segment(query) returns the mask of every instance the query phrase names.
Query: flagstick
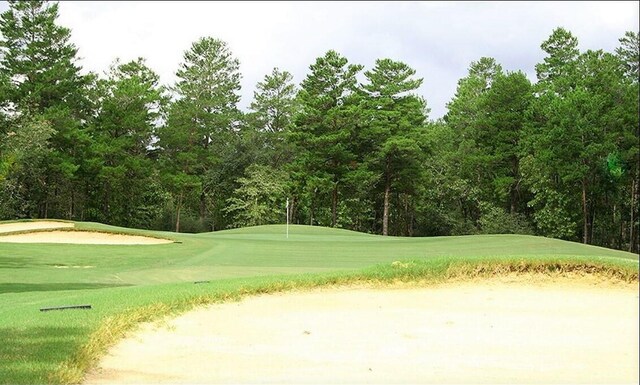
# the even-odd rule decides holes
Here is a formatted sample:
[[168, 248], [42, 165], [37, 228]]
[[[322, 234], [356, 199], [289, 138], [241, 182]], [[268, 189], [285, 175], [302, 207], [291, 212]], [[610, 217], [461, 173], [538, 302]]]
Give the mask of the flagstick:
[[286, 237], [288, 240], [289, 230], [289, 200], [287, 197], [286, 204]]

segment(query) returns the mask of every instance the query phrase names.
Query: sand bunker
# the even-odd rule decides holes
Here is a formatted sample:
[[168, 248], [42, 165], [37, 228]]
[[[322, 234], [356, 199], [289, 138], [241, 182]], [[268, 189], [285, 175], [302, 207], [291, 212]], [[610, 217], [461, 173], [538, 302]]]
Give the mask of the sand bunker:
[[45, 232], [34, 232], [19, 234], [0, 236], [0, 242], [25, 243], [56, 243], [79, 244], [128, 245], [143, 245], [172, 243], [173, 241], [169, 240], [140, 236], [117, 234], [83, 231], [49, 231]]
[[638, 285], [604, 284], [589, 280], [531, 281], [497, 278], [488, 281], [449, 284], [435, 287], [385, 290], [368, 288], [326, 289], [310, 292], [252, 297], [237, 303], [215, 305], [193, 311], [162, 324], [149, 324], [112, 348], [86, 380], [86, 384], [211, 383], [582, 383], [638, 383], [639, 336]]
[[29, 230], [46, 229], [65, 228], [74, 227], [74, 223], [69, 223], [54, 221], [34, 221], [32, 222], [20, 222], [0, 224], [0, 233]]

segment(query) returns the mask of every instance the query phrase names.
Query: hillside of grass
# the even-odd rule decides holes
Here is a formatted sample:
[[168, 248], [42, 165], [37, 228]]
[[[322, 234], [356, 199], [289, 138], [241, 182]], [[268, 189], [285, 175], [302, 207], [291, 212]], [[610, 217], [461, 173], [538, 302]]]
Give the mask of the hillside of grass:
[[[77, 222], [76, 229], [152, 236], [173, 239], [176, 243], [160, 245], [85, 245], [0, 243], [0, 342], [0, 383], [22, 384], [39, 383], [67, 383], [80, 381], [83, 372], [103, 353], [107, 346], [138, 322], [185, 310], [199, 304], [235, 299], [248, 294], [363, 280], [391, 281], [398, 280], [442, 281], [450, 277], [491, 275], [506, 272], [536, 272], [551, 274], [580, 271], [627, 281], [638, 281], [638, 255], [570, 242], [533, 236], [501, 235], [420, 238], [383, 237], [343, 230], [304, 226], [291, 226], [288, 240], [283, 225], [263, 226], [199, 234], [180, 234], [135, 230], [93, 223]], [[91, 310], [40, 312], [39, 308], [72, 304], [92, 304]], [[398, 268], [397, 260], [407, 261]]]
[[121, 245], [23, 244], [0, 243], [0, 293], [28, 291], [48, 291], [71, 288], [82, 289], [95, 287], [156, 284], [264, 275], [310, 273], [352, 270], [400, 259], [429, 259], [434, 257], [469, 258], [498, 256], [589, 256], [604, 258], [639, 259], [634, 254], [571, 242], [540, 237], [516, 235], [488, 235], [418, 238], [385, 237], [337, 229], [296, 225], [290, 227], [289, 239], [285, 238], [285, 227], [281, 225], [262, 226], [198, 234], [181, 234], [135, 230], [93, 223], [76, 223], [76, 229], [152, 236], [176, 240], [177, 243], [162, 245]]

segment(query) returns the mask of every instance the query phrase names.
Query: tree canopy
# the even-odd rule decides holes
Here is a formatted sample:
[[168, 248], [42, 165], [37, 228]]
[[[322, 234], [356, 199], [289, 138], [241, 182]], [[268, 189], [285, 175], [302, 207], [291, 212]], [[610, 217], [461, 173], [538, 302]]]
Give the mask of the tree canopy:
[[284, 68], [274, 67], [256, 86], [246, 112], [240, 108], [241, 66], [228, 43], [210, 35], [196, 39], [183, 53], [174, 84], [166, 86], [143, 58], [125, 62], [115, 59], [106, 74], [84, 73], [79, 65], [78, 50], [71, 42], [71, 30], [58, 24], [58, 4], [45, 1], [10, 1], [0, 18], [0, 219], [55, 217], [150, 229], [197, 232], [286, 221], [284, 203], [290, 201], [290, 222], [338, 227], [393, 236], [416, 236], [497, 233], [536, 234], [638, 252], [640, 184], [639, 74], [640, 46], [637, 30], [624, 33], [613, 53], [597, 49], [580, 51], [578, 38], [565, 28], [557, 28], [539, 45], [544, 58], [533, 68], [507, 70], [493, 57], [481, 57], [469, 64], [467, 74], [460, 79], [443, 119], [430, 120], [428, 103], [417, 91], [436, 74], [423, 74], [399, 58], [378, 58], [370, 69], [331, 49], [313, 60], [304, 79], [296, 79]]

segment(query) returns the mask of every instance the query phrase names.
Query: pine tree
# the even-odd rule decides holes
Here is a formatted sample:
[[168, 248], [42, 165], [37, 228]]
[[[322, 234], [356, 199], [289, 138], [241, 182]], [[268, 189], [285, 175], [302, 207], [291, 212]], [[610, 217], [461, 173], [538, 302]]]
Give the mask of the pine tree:
[[96, 117], [90, 122], [88, 130], [92, 138], [90, 153], [86, 156], [85, 178], [92, 180], [93, 214], [88, 219], [122, 226], [137, 227], [148, 227], [150, 223], [149, 212], [154, 211], [146, 200], [152, 193], [154, 165], [148, 155], [153, 143], [158, 118], [165, 101], [164, 88], [159, 85], [159, 76], [147, 67], [144, 59], [139, 59], [126, 63], [120, 63], [118, 59], [113, 63], [106, 79], [102, 79], [98, 82], [96, 92], [98, 96], [96, 103], [99, 107]]
[[536, 95], [531, 104], [531, 121], [524, 140], [523, 174], [534, 195], [529, 204], [535, 209], [534, 215], [538, 228], [546, 235], [572, 239], [580, 238], [583, 243], [594, 243], [596, 231], [595, 219], [597, 212], [610, 214], [609, 205], [602, 204], [609, 182], [604, 170], [609, 156], [617, 151], [616, 139], [621, 129], [619, 113], [619, 99], [624, 93], [621, 80], [623, 75], [619, 62], [611, 53], [589, 50], [581, 54], [577, 49], [577, 39], [564, 29], [558, 27], [541, 47], [549, 54], [537, 67], [539, 81], [534, 88]]
[[208, 202], [214, 200], [213, 209], [220, 211], [224, 201], [222, 188], [234, 180], [238, 170], [233, 165], [223, 164], [232, 158], [237, 139], [236, 126], [240, 120], [240, 114], [236, 105], [239, 100], [240, 81], [239, 62], [232, 54], [227, 44], [220, 40], [209, 37], [197, 39], [184, 54], [184, 58], [176, 74], [178, 81], [172, 89], [176, 99], [169, 108], [167, 124], [159, 132], [159, 144], [164, 151], [165, 160], [164, 164], [173, 172], [173, 177], [166, 179], [176, 181], [172, 189], [176, 198], [176, 231], [179, 231], [179, 215], [186, 194], [198, 194], [200, 223], [204, 226], [209, 207]]
[[317, 58], [314, 64], [310, 66], [311, 72], [303, 81], [298, 95], [301, 110], [294, 119], [294, 126], [289, 137], [294, 145], [300, 150], [296, 164], [302, 175], [309, 199], [311, 222], [312, 222], [314, 206], [318, 198], [330, 191], [331, 213], [330, 223], [334, 228], [338, 222], [338, 208], [341, 189], [346, 183], [348, 173], [353, 170], [355, 156], [349, 142], [354, 136], [358, 121], [355, 98], [356, 76], [363, 66], [349, 64], [347, 59], [331, 49], [322, 57]]
[[19, 114], [30, 115], [36, 120], [40, 117], [48, 122], [55, 132], [50, 140], [51, 152], [44, 162], [30, 166], [46, 168], [45, 179], [25, 180], [31, 195], [25, 199], [37, 202], [38, 210], [28, 215], [46, 217], [50, 215], [70, 218], [74, 216], [77, 197], [75, 178], [80, 161], [79, 156], [82, 146], [87, 143], [87, 137], [82, 131], [82, 121], [88, 117], [89, 108], [84, 91], [91, 77], [81, 75], [77, 60], [77, 49], [70, 41], [70, 30], [56, 24], [58, 13], [58, 3], [49, 4], [45, 1], [10, 1], [8, 10], [0, 15], [1, 48], [0, 71], [11, 80], [7, 92], [8, 98]]
[[492, 170], [492, 176], [485, 187], [487, 190], [484, 194], [491, 203], [513, 215], [526, 209], [522, 203], [526, 202], [526, 193], [521, 187], [522, 178], [519, 165], [520, 147], [520, 141], [524, 128], [527, 123], [527, 113], [533, 96], [531, 84], [524, 73], [518, 71], [499, 75], [493, 80], [491, 88], [487, 92], [482, 103], [483, 116], [479, 120], [479, 130], [476, 138], [478, 147], [487, 161], [483, 166]]
[[495, 176], [492, 168], [486, 165], [492, 161], [491, 156], [482, 145], [485, 129], [483, 125], [486, 118], [486, 99], [488, 94], [497, 78], [503, 75], [502, 67], [493, 58], [483, 57], [470, 64], [467, 76], [459, 80], [457, 89], [453, 99], [447, 105], [448, 111], [443, 119], [455, 134], [453, 141], [454, 151], [449, 160], [453, 163], [452, 170], [456, 175], [450, 177], [457, 182], [452, 184], [460, 187], [455, 190], [460, 194], [458, 201], [461, 206], [454, 211], [460, 212], [465, 224], [460, 228], [470, 228], [475, 227], [480, 215], [480, 202], [485, 202], [490, 200], [493, 194], [493, 187], [492, 182]]
[[[623, 128], [620, 133], [618, 146], [620, 159], [625, 165], [625, 175], [621, 178], [626, 187], [621, 202], [629, 201], [626, 210], [629, 214], [625, 234], [620, 235], [621, 239], [628, 238], [628, 251], [637, 253], [640, 249], [640, 212], [638, 208], [640, 204], [640, 106], [639, 98], [640, 94], [640, 40], [638, 32], [627, 31], [623, 37], [619, 39], [620, 45], [615, 52], [625, 76], [623, 80], [624, 86], [624, 96], [620, 102], [620, 117]], [[617, 246], [621, 247], [624, 242], [620, 241]]]
[[263, 81], [258, 82], [253, 100], [249, 107], [251, 111], [244, 117], [248, 122], [249, 130], [245, 130], [244, 135], [249, 151], [255, 153], [252, 163], [269, 164], [276, 168], [281, 168], [290, 161], [293, 154], [291, 148], [286, 142], [286, 136], [292, 125], [293, 115], [297, 112], [296, 87], [293, 83], [293, 76], [288, 72], [274, 68], [272, 72], [264, 77]]
[[392, 189], [399, 190], [411, 195], [420, 171], [422, 150], [420, 144], [420, 132], [426, 119], [426, 103], [413, 93], [422, 84], [422, 79], [413, 78], [416, 71], [404, 63], [386, 59], [378, 59], [373, 70], [364, 72], [368, 82], [362, 87], [367, 96], [362, 100], [365, 107], [364, 115], [366, 123], [361, 140], [370, 144], [365, 156], [366, 162], [375, 175], [379, 175], [383, 193], [382, 234], [389, 235], [390, 202]]

